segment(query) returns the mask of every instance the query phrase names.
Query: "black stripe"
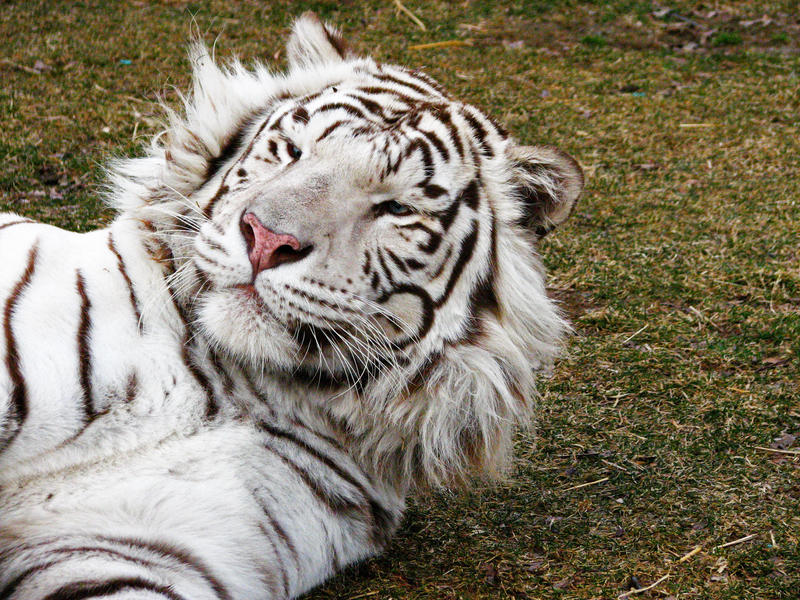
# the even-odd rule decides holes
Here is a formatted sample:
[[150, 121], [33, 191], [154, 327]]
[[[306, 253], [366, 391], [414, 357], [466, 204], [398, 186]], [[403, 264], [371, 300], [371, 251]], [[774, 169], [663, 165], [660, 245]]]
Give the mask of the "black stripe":
[[129, 276], [123, 259], [114, 242], [113, 233], [109, 230], [108, 246], [117, 259], [118, 268], [128, 288], [131, 305], [135, 315], [137, 323], [137, 327], [140, 333], [142, 332], [142, 319], [138, 300], [136, 296], [133, 284]]
[[457, 198], [450, 205], [447, 209], [436, 215], [442, 226], [444, 232], [447, 232], [458, 214], [461, 204]]
[[446, 147], [442, 140], [434, 132], [425, 130], [419, 130], [429, 141], [437, 150], [442, 157], [443, 161], [448, 161], [450, 156], [449, 150]]
[[333, 572], [337, 571], [342, 568], [342, 564], [335, 546], [331, 539], [329, 531], [323, 519], [320, 522], [323, 528], [323, 529], [327, 543], [327, 546], [330, 550], [330, 558]]
[[241, 148], [243, 144], [246, 132], [250, 125], [250, 119], [244, 119], [237, 127], [233, 133], [223, 144], [218, 155], [214, 157], [208, 162], [205, 174], [204, 181], [208, 181], [216, 175], [225, 163], [229, 161]]
[[290, 552], [295, 563], [299, 564], [299, 555], [295, 546], [285, 530], [280, 524], [263, 501], [257, 496], [255, 496], [257, 502], [264, 513], [272, 528], [276, 532]]
[[358, 101], [366, 110], [375, 116], [383, 120], [387, 119], [386, 118], [383, 108], [379, 103], [373, 100], [358, 95], [352, 94], [347, 94], [348, 98]]
[[336, 129], [347, 122], [343, 120], [337, 120], [325, 129], [323, 133], [316, 139], [316, 142], [320, 142], [323, 139], [329, 135]]
[[138, 390], [138, 379], [137, 372], [134, 370], [129, 377], [128, 384], [126, 390], [125, 402], [129, 404], [134, 400], [137, 394]]
[[421, 304], [421, 323], [417, 332], [413, 335], [409, 335], [405, 340], [395, 340], [391, 343], [396, 349], [401, 349], [421, 338], [428, 332], [433, 323], [434, 315], [434, 303], [427, 291], [423, 288], [419, 286], [411, 284], [405, 284], [399, 286], [379, 297], [376, 301], [381, 304], [385, 303], [393, 296], [399, 294], [409, 294], [418, 298]]
[[186, 598], [176, 593], [168, 586], [163, 586], [139, 577], [108, 579], [104, 581], [95, 580], [74, 582], [64, 585], [41, 600], [82, 600], [107, 596], [130, 590], [142, 590], [161, 595], [170, 600], [187, 600]]
[[321, 503], [329, 508], [334, 513], [355, 510], [360, 512], [364, 507], [356, 503], [342, 498], [329, 495], [316, 479], [313, 478], [309, 472], [297, 464], [275, 448], [269, 444], [265, 443], [263, 447], [272, 453], [277, 457], [288, 467], [301, 478], [313, 494]]
[[388, 282], [389, 286], [394, 286], [395, 283], [390, 270], [387, 265], [383, 256], [382, 248], [378, 248], [376, 253], [384, 275]]
[[340, 102], [325, 104], [312, 110], [314, 115], [334, 110], [343, 109], [350, 114], [358, 117], [364, 119], [367, 117], [360, 108], [351, 104]]
[[215, 194], [206, 206], [204, 210], [204, 215], [208, 218], [210, 218], [212, 214], [215, 205], [223, 195], [227, 194], [229, 190], [229, 186], [224, 183], [225, 179], [230, 171], [230, 169], [223, 178], [223, 182]]
[[83, 396], [85, 419], [84, 423], [88, 423], [95, 414], [92, 385], [92, 360], [90, 344], [91, 340], [91, 302], [86, 291], [85, 282], [81, 270], [76, 270], [76, 288], [81, 299], [81, 303], [77, 336], [77, 346], [79, 365], [79, 378]]
[[[288, 549], [292, 556], [292, 559], [295, 564], [296, 568], [300, 568], [299, 556], [293, 543], [282, 526], [278, 522], [273, 515], [266, 503], [258, 496], [256, 491], [253, 496], [263, 513], [272, 529], [279, 537], [282, 542], [284, 547]], [[290, 586], [288, 578], [288, 574], [277, 544], [268, 527], [259, 523], [259, 527], [274, 549], [283, 583], [284, 590], [284, 594], [288, 599], [290, 595]]]
[[[372, 497], [362, 483], [341, 467], [328, 455], [289, 432], [277, 428], [266, 422], [261, 421], [256, 424], [260, 430], [267, 433], [273, 437], [286, 441], [305, 451], [332, 471], [343, 480], [358, 490], [368, 504], [372, 517], [375, 533], [385, 534], [389, 527], [394, 524], [394, 517]], [[313, 484], [309, 484], [313, 489], [318, 486], [315, 480]], [[299, 469], [300, 467], [289, 461]], [[331, 498], [326, 493], [326, 498]], [[269, 446], [270, 449], [275, 449]]]
[[274, 557], [277, 564], [270, 564], [268, 569], [263, 569], [262, 572], [265, 576], [264, 584], [272, 589], [273, 594], [277, 597], [279, 595], [274, 585], [275, 583], [272, 579], [272, 570], [276, 567], [280, 574], [283, 586], [283, 598], [289, 598], [289, 585], [288, 574], [284, 563], [283, 558], [271, 533], [267, 527], [263, 523], [259, 523], [258, 527], [274, 551]]
[[362, 265], [362, 270], [365, 275], [369, 275], [369, 274], [371, 270], [371, 255], [369, 251], [365, 251], [365, 255], [366, 259], [364, 263]]
[[423, 138], [415, 138], [409, 145], [405, 153], [405, 157], [410, 157], [413, 153], [415, 149], [419, 149], [422, 155], [422, 159], [424, 171], [424, 181], [417, 185], [422, 186], [427, 185], [434, 173], [434, 165], [431, 151], [426, 142], [423, 142]]
[[447, 107], [444, 107], [436, 111], [436, 116], [441, 124], [443, 124], [448, 130], [450, 138], [453, 143], [460, 158], [463, 159], [464, 155], [464, 147], [458, 130], [454, 123]]
[[266, 117], [264, 121], [254, 135], [240, 159], [232, 164], [223, 176], [221, 182], [220, 186], [214, 196], [209, 202], [204, 209], [204, 215], [208, 218], [210, 218], [214, 207], [221, 197], [229, 191], [229, 186], [225, 184], [226, 179], [237, 163], [248, 156], [259, 136], [266, 126], [271, 115]]
[[443, 257], [441, 262], [435, 272], [430, 275], [430, 279], [433, 280], [437, 279], [440, 276], [449, 260], [452, 253], [452, 246], [448, 246]]
[[177, 314], [182, 322], [184, 332], [184, 336], [181, 345], [181, 356], [184, 364], [204, 391], [206, 398], [206, 418], [210, 419], [215, 417], [218, 413], [219, 409], [215, 395], [209, 379], [192, 357], [189, 346], [191, 333], [188, 317], [171, 287], [168, 290]]
[[447, 92], [442, 85], [427, 74], [422, 71], [418, 69], [414, 69], [411, 73], [415, 78], [424, 82], [443, 96], [448, 97], [448, 93]]
[[421, 86], [404, 80], [385, 72], [377, 74], [373, 74], [373, 77], [381, 81], [387, 81], [407, 88], [423, 96], [427, 96], [436, 95], [435, 92], [431, 94], [431, 90], [427, 90]]
[[11, 401], [13, 408], [16, 425], [15, 429], [10, 435], [0, 442], [0, 451], [4, 450], [15, 438], [19, 433], [28, 415], [29, 410], [28, 406], [27, 385], [21, 370], [17, 344], [13, 333], [12, 318], [15, 311], [18, 299], [30, 283], [34, 272], [38, 255], [39, 242], [37, 240], [29, 251], [27, 267], [16, 284], [6, 302], [4, 312], [4, 330], [6, 346], [6, 365], [13, 387], [11, 394]]
[[401, 225], [400, 227], [411, 229], [419, 229], [425, 232], [429, 237], [428, 241], [423, 244], [418, 243], [417, 245], [418, 249], [428, 254], [433, 254], [438, 248], [442, 240], [442, 235], [421, 223], [413, 223], [406, 225]]
[[247, 371], [243, 367], [239, 367], [240, 372], [249, 390], [254, 397], [261, 402], [263, 406], [267, 408], [273, 419], [277, 416], [268, 398], [267, 398], [257, 389], [255, 384], [250, 377]]
[[471, 230], [467, 236], [462, 242], [459, 254], [455, 264], [451, 272], [445, 289], [441, 297], [436, 302], [437, 307], [442, 305], [447, 301], [461, 274], [467, 262], [471, 259], [477, 242], [478, 234], [478, 225], [476, 220], [473, 220]]
[[343, 60], [348, 52], [348, 48], [343, 38], [335, 32], [332, 32], [324, 23], [322, 27], [327, 39], [329, 43]]
[[212, 348], [209, 352], [212, 366], [221, 379], [222, 383], [223, 393], [228, 396], [232, 393], [235, 384], [231, 376], [226, 369], [219, 354]]
[[461, 113], [462, 117], [467, 121], [472, 128], [477, 139], [482, 149], [483, 154], [489, 158], [494, 157], [494, 152], [487, 141], [487, 132], [483, 125], [478, 120], [475, 116], [466, 110], [462, 110]]
[[[148, 568], [156, 568], [165, 566], [152, 561], [131, 556], [110, 548], [91, 546], [83, 546], [79, 547], [62, 547], [46, 550], [47, 555], [70, 554], [103, 554]], [[24, 570], [6, 584], [0, 592], [0, 600], [7, 600], [12, 597], [21, 584], [30, 577], [56, 566], [72, 560], [73, 556], [65, 556], [60, 558], [35, 565]]]
[[436, 184], [427, 184], [423, 186], [423, 193], [429, 198], [435, 199], [442, 196], [447, 194], [447, 190], [444, 188]]
[[393, 252], [390, 249], [386, 248], [386, 251], [392, 261], [403, 273], [408, 274], [409, 272], [407, 267], [405, 263]]
[[108, 536], [98, 536], [97, 540], [118, 545], [142, 549], [159, 556], [173, 560], [199, 574], [202, 579], [213, 589], [218, 598], [222, 600], [233, 600], [232, 596], [227, 590], [222, 583], [200, 559], [191, 554], [188, 550], [160, 541], [151, 541], [135, 538], [124, 538]]
[[345, 452], [344, 447], [340, 441], [329, 435], [324, 434], [312, 428], [296, 419], [293, 419], [291, 422], [294, 427], [300, 428], [306, 431], [311, 435], [323, 440], [341, 452]]
[[415, 105], [419, 103], [418, 99], [404, 94], [396, 90], [387, 87], [371, 86], [361, 86], [354, 89], [357, 91], [372, 95], [390, 95], [409, 106]]
[[299, 106], [293, 111], [292, 116], [293, 119], [302, 123], [307, 123], [309, 119], [309, 114], [307, 110], [304, 106]]
[[473, 179], [462, 191], [459, 195], [458, 201], [465, 203], [471, 210], [476, 211], [479, 203], [479, 188], [477, 179]]

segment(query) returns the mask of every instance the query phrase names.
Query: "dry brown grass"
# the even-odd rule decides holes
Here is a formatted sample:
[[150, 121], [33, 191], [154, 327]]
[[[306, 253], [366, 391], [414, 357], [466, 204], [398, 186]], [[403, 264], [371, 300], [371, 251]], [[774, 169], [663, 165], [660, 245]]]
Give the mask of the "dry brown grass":
[[[800, 329], [798, 87], [800, 29], [795, 2], [673, 2], [670, 14], [645, 1], [403, 2], [426, 26], [425, 32], [388, 2], [11, 2], [0, 9], [0, 184], [2, 206], [82, 230], [110, 219], [96, 198], [101, 163], [111, 154], [131, 154], [156, 129], [151, 101], [159, 90], [187, 84], [184, 48], [192, 15], [222, 56], [234, 50], [245, 57], [278, 57], [291, 15], [310, 7], [343, 26], [360, 50], [384, 60], [422, 65], [454, 91], [501, 117], [523, 141], [560, 145], [582, 161], [588, 175], [588, 190], [570, 223], [543, 245], [552, 290], [575, 321], [576, 333], [552, 380], [544, 384], [537, 438], [519, 437], [517, 464], [507, 483], [461, 495], [437, 494], [414, 502], [400, 534], [384, 556], [361, 565], [310, 594], [307, 598], [614, 598], [658, 582], [652, 589], [629, 598], [796, 599], [800, 572], [800, 460], [790, 434], [800, 433]], [[467, 43], [414, 50], [411, 46], [450, 40]]]

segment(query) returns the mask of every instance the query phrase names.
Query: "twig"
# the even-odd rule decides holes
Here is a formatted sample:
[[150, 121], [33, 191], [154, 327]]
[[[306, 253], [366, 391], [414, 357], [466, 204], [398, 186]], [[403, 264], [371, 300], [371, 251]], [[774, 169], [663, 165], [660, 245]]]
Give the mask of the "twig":
[[464, 46], [468, 45], [467, 41], [463, 40], [449, 40], [445, 41], [436, 42], [414, 45], [408, 47], [409, 50], [419, 50], [424, 49], [445, 47]]
[[644, 326], [624, 340], [621, 344], [623, 345], [631, 340], [640, 333], [644, 331], [649, 325], [650, 324], [645, 324]]
[[616, 468], [626, 473], [630, 472], [622, 466], [610, 461], [604, 460], [606, 459], [600, 459], [601, 462], [605, 464], [614, 468]]
[[676, 561], [678, 562], [676, 563], [682, 563], [688, 560], [692, 557], [702, 551], [702, 546], [698, 545], [693, 549], [689, 552]]
[[581, 484], [574, 486], [566, 488], [562, 491], [567, 491], [574, 490], [602, 483], [609, 480], [609, 477], [605, 477], [598, 480]]
[[652, 589], [670, 577], [670, 573], [668, 573], [657, 580], [653, 583], [648, 586], [641, 588], [637, 589], [633, 589], [618, 596], [618, 599], [626, 598], [626, 597], [643, 593]]
[[427, 31], [427, 29], [423, 22], [399, 0], [393, 0], [398, 9], [411, 19], [415, 24], [419, 26], [422, 31]]
[[719, 545], [713, 548], [714, 550], [728, 547], [740, 544], [749, 541], [754, 538], [755, 538], [757, 534], [751, 534], [721, 545]]
[[377, 591], [373, 591], [365, 593], [350, 597], [349, 600], [355, 600], [368, 597], [373, 596], [379, 593], [379, 591], [375, 590]]
[[755, 449], [768, 452], [788, 455], [795, 456], [800, 456], [800, 450], [789, 450], [770, 448], [758, 446], [754, 446]]
[[710, 123], [682, 123], [678, 125], [681, 128], [709, 128], [714, 127], [714, 124]]
[[41, 75], [41, 71], [32, 68], [25, 65], [19, 64], [7, 59], [0, 59], [0, 64], [4, 64], [12, 67], [32, 74]]

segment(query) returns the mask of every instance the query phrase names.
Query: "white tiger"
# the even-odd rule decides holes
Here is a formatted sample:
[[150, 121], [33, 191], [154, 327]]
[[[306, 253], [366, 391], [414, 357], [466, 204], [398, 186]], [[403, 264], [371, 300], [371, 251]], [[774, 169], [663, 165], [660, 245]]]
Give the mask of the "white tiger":
[[71, 233], [14, 215], [0, 217], [0, 297], [2, 301], [0, 432], [0, 600], [59, 600], [93, 598], [248, 599], [296, 597], [346, 565], [380, 551], [400, 520], [406, 496], [416, 487], [457, 483], [475, 474], [497, 472], [505, 462], [514, 425], [528, 421], [534, 399], [534, 370], [552, 361], [566, 325], [547, 296], [534, 242], [567, 217], [584, 183], [576, 162], [548, 147], [520, 147], [478, 109], [452, 99], [426, 74], [352, 55], [336, 31], [308, 13], [296, 21], [288, 46], [288, 74], [216, 65], [202, 47], [194, 50], [194, 91], [144, 158], [120, 161], [113, 169], [110, 199], [119, 214], [109, 228], [85, 234]]

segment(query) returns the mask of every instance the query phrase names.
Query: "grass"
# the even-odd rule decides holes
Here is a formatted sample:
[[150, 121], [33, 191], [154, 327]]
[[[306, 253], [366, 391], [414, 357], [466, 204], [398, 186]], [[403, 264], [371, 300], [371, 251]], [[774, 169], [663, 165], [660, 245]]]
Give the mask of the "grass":
[[[176, 98], [171, 86], [186, 88], [188, 66], [183, 52], [192, 17], [219, 53], [280, 60], [290, 16], [310, 7], [343, 27], [358, 49], [382, 60], [423, 66], [452, 90], [502, 119], [523, 142], [559, 145], [579, 159], [587, 172], [587, 190], [570, 222], [541, 245], [553, 292], [574, 321], [576, 331], [551, 380], [544, 382], [537, 433], [519, 436], [516, 465], [506, 482], [457, 494], [441, 493], [414, 500], [399, 534], [385, 555], [352, 569], [307, 596], [308, 600], [335, 598], [544, 598], [573, 599], [610, 598], [662, 580], [639, 598], [758, 599], [796, 598], [800, 575], [800, 460], [785, 434], [800, 433], [800, 135], [798, 131], [800, 51], [792, 1], [707, 3], [669, 2], [670, 12], [644, 1], [404, 2], [428, 27], [424, 32], [386, 2], [44, 2], [6, 2], [0, 19], [0, 206], [83, 231], [107, 223], [111, 216], [98, 199], [102, 163], [115, 154], [132, 155], [157, 128], [152, 101], [161, 90], [169, 102]], [[468, 38], [471, 45], [414, 52], [409, 45]]]

